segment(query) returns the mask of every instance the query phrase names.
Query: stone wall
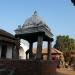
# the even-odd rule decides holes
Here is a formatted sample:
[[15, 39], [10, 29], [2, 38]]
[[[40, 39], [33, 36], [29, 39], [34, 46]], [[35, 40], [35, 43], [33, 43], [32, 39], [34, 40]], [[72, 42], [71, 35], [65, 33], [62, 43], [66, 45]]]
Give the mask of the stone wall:
[[13, 69], [15, 70], [16, 74], [17, 75], [56, 75], [56, 66], [55, 62], [54, 62], [48, 61], [50, 62], [46, 61], [38, 61], [32, 60], [34, 61], [30, 60], [13, 60], [9, 59], [11, 60], [7, 59], [0, 59], [0, 64], [4, 64], [6, 68]]

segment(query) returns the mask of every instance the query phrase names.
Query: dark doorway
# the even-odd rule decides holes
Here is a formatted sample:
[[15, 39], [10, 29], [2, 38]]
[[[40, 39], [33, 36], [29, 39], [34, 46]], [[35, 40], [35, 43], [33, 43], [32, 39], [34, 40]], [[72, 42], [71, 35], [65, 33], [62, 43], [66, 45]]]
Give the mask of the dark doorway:
[[7, 46], [6, 45], [2, 45], [1, 57], [2, 58], [6, 58]]

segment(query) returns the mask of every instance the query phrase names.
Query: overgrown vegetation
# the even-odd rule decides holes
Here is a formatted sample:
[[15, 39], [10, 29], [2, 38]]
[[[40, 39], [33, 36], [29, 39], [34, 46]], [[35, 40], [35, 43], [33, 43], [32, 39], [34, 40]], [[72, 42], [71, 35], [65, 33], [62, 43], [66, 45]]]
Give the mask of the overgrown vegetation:
[[55, 46], [54, 44], [54, 48], [59, 49], [57, 50], [64, 51], [75, 50], [75, 40], [74, 39], [69, 37], [67, 34], [67, 36], [63, 35], [65, 36], [58, 35], [60, 36], [57, 36]]

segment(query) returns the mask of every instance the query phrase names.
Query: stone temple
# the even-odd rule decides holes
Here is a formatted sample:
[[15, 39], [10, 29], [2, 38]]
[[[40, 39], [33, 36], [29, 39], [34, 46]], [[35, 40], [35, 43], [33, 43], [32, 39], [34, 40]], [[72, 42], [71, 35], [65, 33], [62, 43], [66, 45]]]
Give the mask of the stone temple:
[[[15, 31], [16, 35], [15, 33], [15, 36], [5, 31], [0, 29], [0, 75], [55, 75], [56, 73], [56, 62], [51, 60], [51, 43], [53, 40], [52, 36], [54, 35], [52, 34], [50, 29], [46, 23], [42, 20], [40, 16], [39, 17], [36, 10], [33, 15], [26, 20], [22, 26], [18, 26], [18, 27]], [[47, 50], [48, 48], [47, 53], [47, 60], [43, 60], [42, 49], [42, 47], [43, 41], [47, 41], [48, 43]], [[25, 52], [23, 52], [21, 47], [20, 42], [21, 39], [25, 39], [24, 40], [28, 41], [29, 45], [29, 49]], [[37, 50], [35, 55], [34, 55], [32, 50], [33, 48], [33, 43], [36, 42], [37, 42]], [[25, 58], [21, 56], [21, 57], [19, 56], [20, 54], [25, 56], [24, 54], [26, 53], [26, 58], [25, 60], [23, 59], [19, 59], [21, 58]], [[29, 59], [28, 57], [29, 54]]]
[[33, 48], [32, 47], [34, 42], [37, 42], [38, 43], [37, 48], [37, 53], [35, 57], [37, 58], [41, 58], [42, 52], [41, 54], [42, 50], [42, 45], [43, 41], [47, 41], [49, 46], [48, 48], [49, 53], [48, 51], [49, 55], [48, 57], [50, 60], [50, 51], [49, 47], [50, 47], [50, 43], [52, 42], [53, 38], [52, 39], [53, 34], [52, 34], [50, 29], [46, 23], [42, 20], [40, 16], [39, 17], [36, 10], [33, 15], [25, 21], [23, 25], [21, 26], [17, 26], [19, 27], [15, 30], [16, 34], [16, 36], [15, 34], [16, 38], [23, 39], [28, 41], [30, 46], [29, 48], [29, 52], [30, 58], [33, 56], [32, 51]]

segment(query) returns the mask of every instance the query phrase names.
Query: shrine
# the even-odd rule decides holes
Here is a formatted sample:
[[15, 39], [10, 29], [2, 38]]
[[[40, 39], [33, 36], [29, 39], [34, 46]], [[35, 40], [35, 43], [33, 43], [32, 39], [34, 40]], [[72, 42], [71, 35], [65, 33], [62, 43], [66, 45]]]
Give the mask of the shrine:
[[51, 43], [53, 40], [52, 36], [54, 35], [51, 33], [51, 31], [48, 26], [44, 21], [42, 21], [41, 17], [38, 16], [37, 11], [35, 11], [33, 15], [31, 16], [33, 17], [28, 18], [25, 22], [22, 27], [20, 26], [15, 30], [16, 34], [15, 37], [21, 39], [27, 40], [29, 43], [29, 58], [30, 60], [33, 56], [32, 51], [33, 47], [32, 49], [33, 45], [34, 44], [32, 43], [37, 42], [37, 53], [35, 57], [35, 59], [41, 59], [42, 51], [42, 47], [43, 41], [47, 41], [48, 43], [48, 60], [50, 60], [51, 56], [50, 58], [50, 53]]

